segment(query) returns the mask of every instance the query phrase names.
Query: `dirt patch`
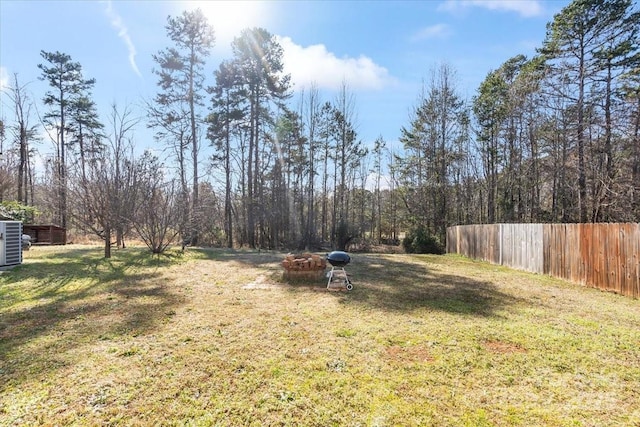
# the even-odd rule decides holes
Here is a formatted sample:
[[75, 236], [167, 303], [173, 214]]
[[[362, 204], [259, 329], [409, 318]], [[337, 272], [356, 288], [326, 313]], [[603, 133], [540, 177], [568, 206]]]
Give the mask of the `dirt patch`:
[[428, 350], [425, 346], [420, 345], [407, 347], [404, 347], [397, 345], [386, 347], [385, 354], [388, 360], [405, 363], [416, 363], [431, 362], [435, 360], [430, 354]]
[[286, 287], [286, 285], [270, 282], [269, 283], [268, 279], [263, 275], [257, 277], [254, 281], [243, 286], [242, 285], [242, 289], [255, 290], [263, 290], [278, 289], [282, 289]]
[[522, 353], [526, 353], [526, 349], [521, 346], [517, 344], [495, 340], [488, 340], [483, 343], [484, 348], [489, 351], [493, 353], [503, 354]]

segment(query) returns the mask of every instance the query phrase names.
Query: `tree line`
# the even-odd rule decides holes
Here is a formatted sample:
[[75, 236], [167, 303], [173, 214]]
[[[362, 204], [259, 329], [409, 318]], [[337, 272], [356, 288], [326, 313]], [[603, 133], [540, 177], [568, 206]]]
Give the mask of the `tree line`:
[[[211, 72], [206, 61], [215, 43], [215, 31], [199, 9], [168, 18], [165, 29], [170, 45], [153, 55], [157, 94], [145, 103], [143, 114], [134, 114], [131, 107], [112, 106], [107, 118], [100, 117], [91, 92], [97, 81], [83, 76], [81, 64], [62, 52], [41, 52], [40, 77], [51, 88], [41, 97], [47, 113], [34, 119], [34, 100], [16, 74], [7, 92], [14, 118], [0, 122], [1, 151], [0, 186], [1, 201], [37, 209], [38, 220], [96, 235], [105, 241], [105, 256], [109, 256], [112, 245], [123, 246], [126, 236], [135, 235], [157, 253], [179, 238], [185, 244], [259, 248], [292, 249], [330, 247], [344, 249], [350, 244], [397, 243], [405, 233], [416, 241], [405, 245], [406, 250], [419, 250], [421, 240], [429, 240], [435, 248], [442, 248], [448, 225], [469, 223], [638, 221], [640, 214], [640, 84], [639, 13], [630, 0], [574, 0], [548, 23], [546, 38], [532, 59], [518, 54], [487, 74], [471, 100], [460, 96], [454, 69], [444, 63], [432, 69], [396, 145], [381, 138], [364, 143], [356, 131], [357, 102], [346, 81], [334, 100], [323, 100], [315, 85], [294, 93], [289, 76], [283, 72], [283, 51], [275, 36], [262, 28], [247, 28], [232, 42], [232, 55]], [[151, 129], [162, 150], [137, 153], [134, 130], [141, 125]], [[34, 163], [40, 127], [47, 130], [53, 150], [37, 176]]]
[[408, 125], [402, 129], [403, 154], [397, 157], [398, 191], [406, 206], [409, 223], [442, 241], [448, 225], [457, 224], [510, 222], [634, 222], [640, 221], [640, 51], [639, 46], [640, 14], [634, 4], [627, 0], [575, 0], [556, 15], [548, 25], [545, 39], [532, 59], [518, 54], [487, 74], [471, 100], [462, 99], [454, 84], [455, 71], [446, 65], [437, 68], [423, 89]]

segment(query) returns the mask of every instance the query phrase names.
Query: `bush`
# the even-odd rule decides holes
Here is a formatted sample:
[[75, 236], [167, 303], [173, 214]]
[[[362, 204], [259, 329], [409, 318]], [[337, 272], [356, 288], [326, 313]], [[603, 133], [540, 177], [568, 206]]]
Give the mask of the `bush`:
[[32, 223], [35, 216], [38, 212], [36, 208], [32, 206], [23, 205], [16, 201], [4, 201], [0, 203], [0, 210], [6, 215], [12, 218], [17, 221], [21, 221], [27, 223]]
[[404, 249], [406, 253], [431, 254], [443, 254], [444, 250], [443, 246], [438, 238], [430, 234], [424, 226], [418, 226], [407, 233], [402, 243]]

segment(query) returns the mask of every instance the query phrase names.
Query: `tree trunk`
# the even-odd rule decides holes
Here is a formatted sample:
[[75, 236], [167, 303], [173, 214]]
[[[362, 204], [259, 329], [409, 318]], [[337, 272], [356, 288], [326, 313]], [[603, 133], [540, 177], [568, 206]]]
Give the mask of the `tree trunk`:
[[64, 107], [65, 103], [61, 101], [64, 99], [64, 94], [62, 90], [60, 92], [60, 147], [59, 169], [60, 185], [59, 191], [60, 197], [60, 213], [61, 227], [65, 229], [67, 228], [67, 213], [66, 170], [66, 162], [65, 141], [64, 137], [65, 131], [65, 112]]
[[109, 226], [106, 226], [104, 232], [105, 245], [104, 248], [104, 258], [111, 258], [111, 230]]
[[580, 224], [586, 222], [587, 216], [587, 208], [586, 201], [587, 195], [584, 148], [585, 144], [584, 127], [585, 127], [584, 118], [584, 103], [585, 81], [585, 61], [584, 40], [580, 40], [579, 64], [578, 93], [578, 98], [576, 107], [577, 111], [577, 133], [578, 169], [578, 190], [579, 196], [578, 200], [579, 220]]
[[192, 148], [192, 166], [193, 170], [192, 189], [191, 218], [190, 217], [191, 228], [190, 232], [191, 242], [193, 245], [197, 244], [198, 238], [198, 231], [200, 227], [199, 214], [198, 160], [199, 154], [199, 143], [198, 139], [195, 109], [194, 76], [194, 47], [191, 45], [191, 60], [189, 64], [189, 92], [188, 96], [189, 104], [191, 138]]

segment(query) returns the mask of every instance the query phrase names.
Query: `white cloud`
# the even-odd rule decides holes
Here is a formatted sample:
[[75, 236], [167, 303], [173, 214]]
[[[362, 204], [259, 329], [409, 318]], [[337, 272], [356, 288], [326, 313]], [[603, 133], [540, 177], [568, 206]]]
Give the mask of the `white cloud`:
[[136, 49], [128, 33], [128, 30], [121, 17], [113, 8], [111, 0], [106, 0], [106, 7], [105, 11], [113, 28], [117, 30], [119, 36], [123, 41], [127, 47], [129, 54], [129, 62], [134, 72], [140, 77], [142, 77], [135, 60], [136, 53], [137, 55]]
[[[374, 192], [376, 189], [376, 185], [377, 173], [372, 172], [367, 176], [365, 188], [369, 191]], [[389, 190], [391, 187], [391, 177], [383, 173], [380, 176], [380, 189], [381, 191], [385, 190]]]
[[445, 38], [452, 34], [451, 28], [445, 24], [438, 24], [427, 27], [421, 29], [412, 36], [412, 41], [419, 41], [429, 39], [439, 38], [440, 39]]
[[374, 63], [372, 59], [363, 55], [357, 58], [348, 57], [340, 58], [328, 50], [324, 45], [320, 44], [304, 47], [296, 44], [288, 37], [278, 37], [278, 41], [283, 49], [283, 60], [285, 73], [291, 74], [291, 78], [296, 87], [309, 87], [313, 82], [320, 88], [338, 90], [345, 81], [351, 89], [371, 89], [378, 90], [393, 82], [387, 69]]
[[2, 91], [9, 87], [9, 74], [8, 70], [4, 67], [0, 65], [0, 91]]
[[493, 10], [517, 12], [519, 14], [524, 17], [532, 17], [542, 15], [543, 11], [540, 1], [536, 0], [447, 0], [439, 6], [439, 10], [455, 12], [472, 7], [478, 7]]

